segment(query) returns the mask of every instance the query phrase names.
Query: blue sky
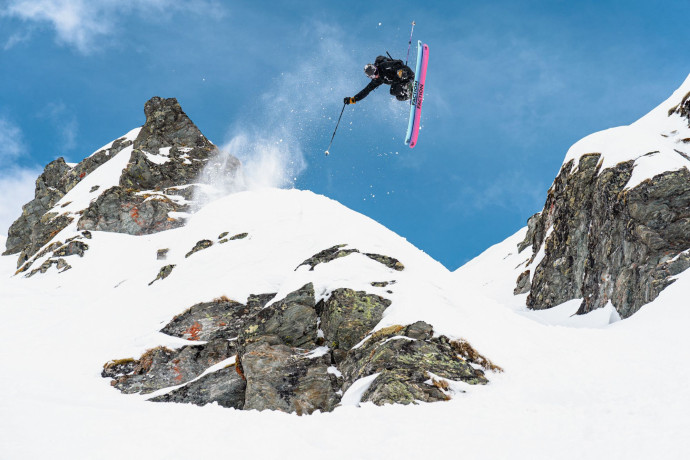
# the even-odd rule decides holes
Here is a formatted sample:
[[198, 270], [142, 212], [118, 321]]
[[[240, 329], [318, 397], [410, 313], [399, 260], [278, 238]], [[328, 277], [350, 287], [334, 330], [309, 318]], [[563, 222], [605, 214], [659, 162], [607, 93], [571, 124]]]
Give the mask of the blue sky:
[[[467, 1], [437, 2], [379, 1], [323, 2], [123, 0], [0, 0], [0, 194], [0, 235], [19, 213], [21, 204], [31, 198], [35, 178], [45, 164], [60, 156], [76, 163], [102, 145], [143, 123], [143, 103], [153, 96], [176, 97], [189, 116], [214, 143], [229, 148], [254, 166], [255, 175], [266, 174], [267, 163], [256, 160], [269, 152], [283, 168], [283, 183], [324, 194], [384, 224], [453, 270], [525, 225], [528, 216], [539, 211], [569, 146], [589, 133], [635, 121], [669, 96], [690, 73], [686, 33], [690, 7], [689, 1]], [[357, 105], [347, 107], [329, 157], [323, 156], [345, 96], [352, 96], [368, 83], [361, 67], [386, 51], [404, 60], [411, 21], [416, 20], [415, 38], [430, 44], [430, 57], [422, 129], [418, 146], [412, 150], [402, 144], [408, 115], [405, 104], [395, 103], [382, 87]]]

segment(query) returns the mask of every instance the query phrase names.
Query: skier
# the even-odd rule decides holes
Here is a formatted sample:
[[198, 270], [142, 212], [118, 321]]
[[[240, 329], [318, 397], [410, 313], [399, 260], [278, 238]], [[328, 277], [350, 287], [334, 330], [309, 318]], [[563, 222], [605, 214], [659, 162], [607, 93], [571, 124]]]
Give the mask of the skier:
[[353, 97], [344, 97], [344, 104], [353, 104], [363, 99], [372, 91], [382, 84], [387, 84], [391, 85], [390, 94], [396, 97], [397, 100], [402, 101], [409, 100], [412, 96], [412, 83], [414, 80], [414, 72], [401, 60], [397, 60], [384, 56], [378, 56], [373, 64], [367, 64], [364, 68], [365, 74], [373, 80], [361, 91]]

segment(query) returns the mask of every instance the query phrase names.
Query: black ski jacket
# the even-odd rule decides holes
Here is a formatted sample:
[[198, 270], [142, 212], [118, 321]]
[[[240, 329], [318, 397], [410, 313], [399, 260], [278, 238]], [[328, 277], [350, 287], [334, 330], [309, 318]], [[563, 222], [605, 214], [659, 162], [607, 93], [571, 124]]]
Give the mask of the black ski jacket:
[[391, 94], [402, 100], [409, 99], [407, 84], [414, 80], [414, 72], [401, 60], [395, 60], [385, 56], [378, 56], [374, 64], [377, 68], [377, 78], [372, 79], [370, 83], [362, 90], [354, 96], [354, 100], [357, 102], [363, 99], [372, 91], [384, 83], [391, 85]]

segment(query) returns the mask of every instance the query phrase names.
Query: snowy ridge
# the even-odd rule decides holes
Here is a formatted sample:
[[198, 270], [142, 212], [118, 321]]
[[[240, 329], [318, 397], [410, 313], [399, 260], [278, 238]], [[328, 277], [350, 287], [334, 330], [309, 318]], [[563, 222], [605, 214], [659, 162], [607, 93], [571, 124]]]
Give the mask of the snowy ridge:
[[622, 162], [633, 160], [636, 165], [626, 188], [634, 188], [645, 180], [667, 171], [673, 171], [685, 167], [690, 169], [690, 128], [687, 120], [676, 114], [669, 114], [669, 110], [678, 105], [690, 91], [690, 75], [681, 86], [666, 100], [646, 115], [630, 125], [612, 128], [589, 135], [577, 142], [568, 150], [563, 165], [575, 159], [575, 166], [582, 155], [590, 153], [601, 153], [601, 171]]

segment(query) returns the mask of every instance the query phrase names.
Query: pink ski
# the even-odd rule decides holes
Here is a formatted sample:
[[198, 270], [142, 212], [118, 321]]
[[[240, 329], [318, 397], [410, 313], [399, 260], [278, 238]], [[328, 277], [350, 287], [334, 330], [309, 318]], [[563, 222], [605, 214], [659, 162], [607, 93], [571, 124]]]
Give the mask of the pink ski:
[[418, 79], [418, 87], [417, 96], [415, 101], [413, 126], [409, 144], [410, 148], [415, 147], [418, 137], [419, 132], [423, 99], [428, 60], [429, 47], [425, 43], [422, 48], [422, 56], [421, 67]]

